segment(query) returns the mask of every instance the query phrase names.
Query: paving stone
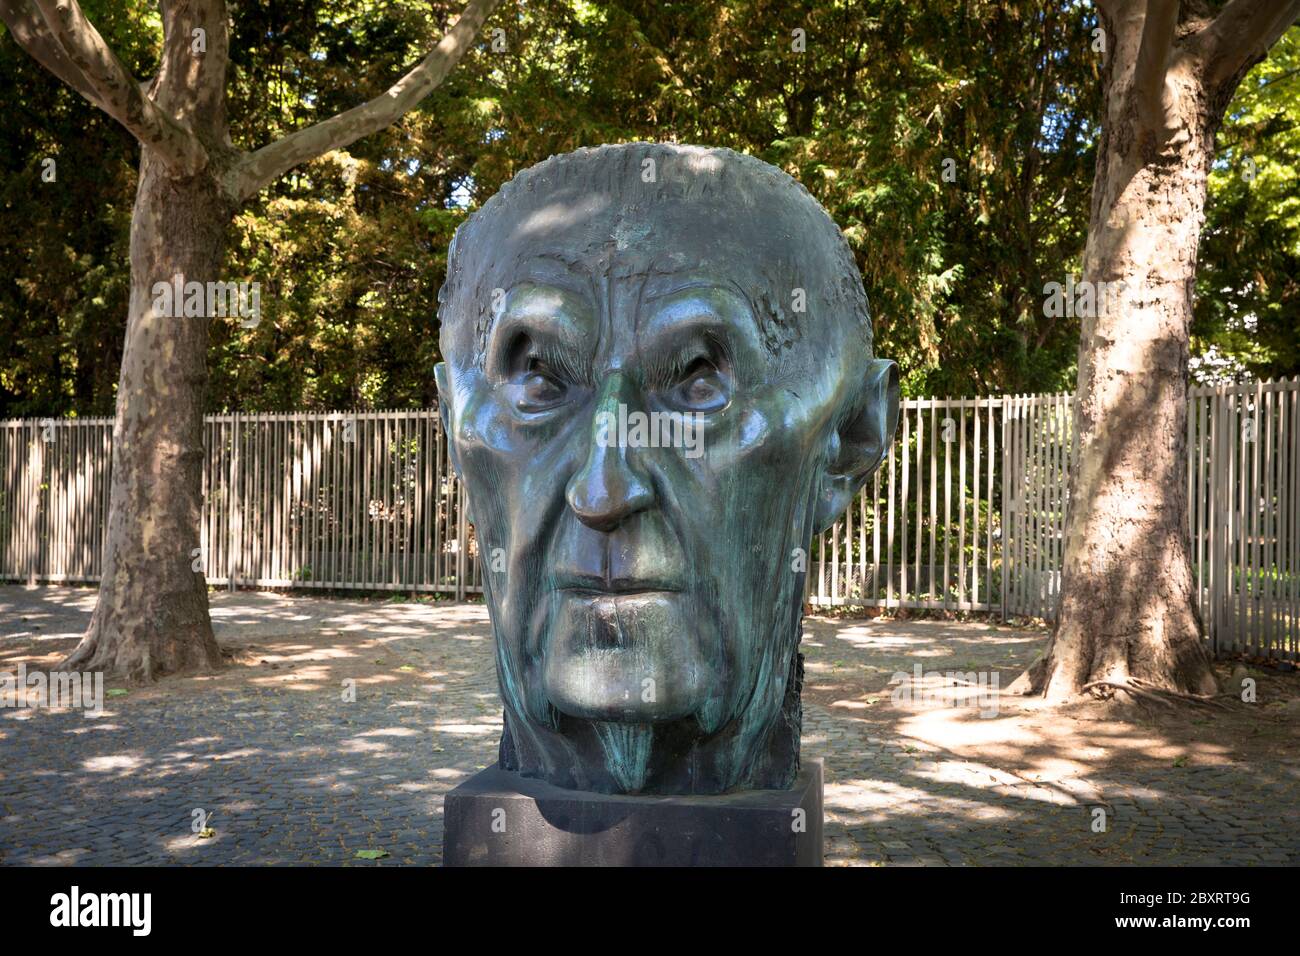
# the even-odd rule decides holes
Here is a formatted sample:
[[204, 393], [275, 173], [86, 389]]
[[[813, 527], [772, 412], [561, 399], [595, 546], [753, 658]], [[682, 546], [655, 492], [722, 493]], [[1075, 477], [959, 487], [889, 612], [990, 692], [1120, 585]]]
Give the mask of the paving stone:
[[[335, 686], [289, 691], [253, 684], [234, 692], [113, 699], [111, 726], [72, 712], [0, 712], [0, 861], [7, 865], [117, 865], [160, 862], [177, 865], [437, 865], [442, 855], [442, 795], [495, 757], [501, 721], [490, 635], [483, 607], [293, 598], [241, 592], [212, 595], [217, 633], [246, 625], [312, 639], [346, 615], [413, 636], [403, 647], [436, 682], [362, 685], [356, 704], [343, 704]], [[998, 769], [967, 765], [863, 728], [850, 711], [807, 704], [804, 719], [804, 752], [826, 759], [826, 858], [829, 865], [1090, 865], [1136, 864], [1295, 865], [1300, 862], [1300, 821], [1278, 809], [1300, 805], [1300, 765], [1174, 768], [1107, 772], [1045, 785], [1029, 784]], [[47, 634], [83, 630], [90, 602], [65, 600], [68, 590], [2, 587], [0, 606], [51, 612]], [[809, 667], [905, 669], [846, 642], [804, 642]], [[191, 827], [195, 807], [209, 811], [216, 838], [197, 841]], [[1092, 809], [1106, 807], [1110, 832], [1092, 833]], [[354, 858], [357, 850], [381, 847], [391, 856], [374, 862]], [[860, 627], [860, 621], [822, 622], [820, 630]], [[936, 623], [930, 653], [947, 640]], [[372, 652], [395, 662], [397, 649]]]

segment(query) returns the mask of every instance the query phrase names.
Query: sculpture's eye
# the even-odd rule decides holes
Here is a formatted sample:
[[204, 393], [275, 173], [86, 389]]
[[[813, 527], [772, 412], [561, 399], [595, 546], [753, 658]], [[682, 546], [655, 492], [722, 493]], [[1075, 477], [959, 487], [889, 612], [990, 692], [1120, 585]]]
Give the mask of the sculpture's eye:
[[671, 391], [670, 397], [673, 404], [694, 412], [709, 413], [719, 411], [729, 403], [726, 381], [719, 371], [706, 359], [700, 358], [690, 365], [681, 380]]
[[539, 361], [534, 359], [520, 381], [518, 388], [517, 406], [524, 411], [536, 411], [551, 407], [564, 399], [566, 389], [564, 383], [549, 368]]

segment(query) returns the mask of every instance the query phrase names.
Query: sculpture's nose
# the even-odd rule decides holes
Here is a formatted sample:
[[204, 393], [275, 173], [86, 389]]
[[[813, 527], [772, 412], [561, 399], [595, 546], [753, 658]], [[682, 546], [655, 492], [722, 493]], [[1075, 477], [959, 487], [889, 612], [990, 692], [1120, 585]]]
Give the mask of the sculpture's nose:
[[589, 527], [602, 532], [612, 531], [628, 517], [649, 507], [654, 502], [654, 493], [650, 482], [630, 457], [623, 429], [618, 428], [620, 420], [626, 421], [627, 407], [624, 398], [628, 384], [622, 372], [615, 372], [603, 384], [595, 406], [588, 456], [584, 464], [571, 478], [566, 489], [567, 501], [578, 518]]

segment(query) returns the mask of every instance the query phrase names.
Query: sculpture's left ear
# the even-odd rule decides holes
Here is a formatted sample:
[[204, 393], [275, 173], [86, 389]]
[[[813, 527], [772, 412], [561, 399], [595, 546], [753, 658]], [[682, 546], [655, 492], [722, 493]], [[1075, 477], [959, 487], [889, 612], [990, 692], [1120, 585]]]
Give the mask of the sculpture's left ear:
[[446, 362], [439, 362], [434, 367], [435, 380], [439, 397], [439, 413], [451, 464], [457, 475], [461, 474], [455, 444], [451, 439], [451, 414], [452, 392], [449, 382], [449, 376]]
[[[435, 380], [439, 396], [439, 413], [449, 458], [453, 470], [458, 479], [462, 476], [456, 444], [452, 439], [451, 418], [452, 391], [449, 380], [449, 373], [445, 362], [439, 362], [434, 367]], [[472, 513], [468, 505], [468, 496], [466, 496], [466, 520], [473, 525]]]
[[875, 358], [865, 368], [858, 398], [853, 407], [856, 411], [843, 422], [831, 439], [831, 445], [818, 489], [814, 533], [818, 534], [830, 527], [851, 502], [856, 493], [884, 459], [893, 440], [897, 425], [899, 406], [898, 369], [893, 361]]

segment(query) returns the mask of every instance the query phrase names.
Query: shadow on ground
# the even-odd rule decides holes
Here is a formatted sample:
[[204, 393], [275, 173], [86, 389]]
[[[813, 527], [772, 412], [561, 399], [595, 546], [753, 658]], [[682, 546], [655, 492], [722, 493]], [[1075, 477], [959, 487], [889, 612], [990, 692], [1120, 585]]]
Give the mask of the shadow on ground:
[[[220, 675], [171, 679], [144, 690], [111, 684], [102, 714], [18, 708], [0, 712], [0, 862], [8, 864], [258, 863], [371, 865], [357, 851], [383, 851], [379, 863], [434, 864], [441, 858], [443, 794], [494, 757], [501, 719], [489, 631], [483, 606], [441, 602], [337, 600], [254, 592], [212, 594], [214, 626], [231, 663]], [[835, 864], [1158, 863], [1280, 864], [1300, 862], [1300, 825], [1285, 810], [1300, 798], [1295, 717], [1284, 702], [1300, 695], [1297, 678], [1259, 671], [1259, 704], [1218, 715], [1182, 709], [1152, 720], [1088, 706], [1053, 709], [1000, 692], [1038, 652], [1044, 632], [963, 622], [810, 619], [806, 627], [805, 753], [827, 760], [827, 861]], [[94, 590], [0, 587], [0, 670], [53, 666], [75, 643], [93, 608]]]

